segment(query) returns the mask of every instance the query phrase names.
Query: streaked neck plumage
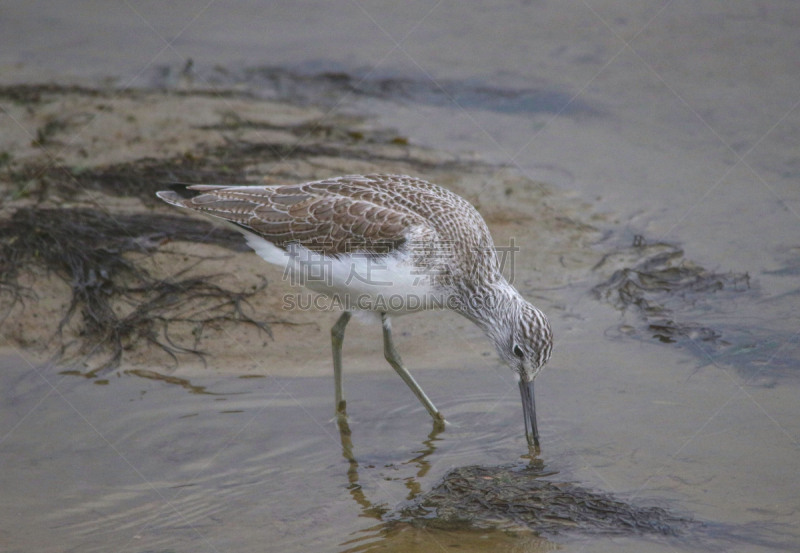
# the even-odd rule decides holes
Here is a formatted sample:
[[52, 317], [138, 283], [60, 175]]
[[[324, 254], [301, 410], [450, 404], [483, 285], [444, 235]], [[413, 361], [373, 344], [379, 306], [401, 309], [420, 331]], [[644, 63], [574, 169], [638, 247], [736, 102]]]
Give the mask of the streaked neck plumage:
[[501, 274], [490, 280], [459, 291], [456, 311], [472, 321], [481, 328], [493, 343], [502, 359], [524, 378], [531, 380], [548, 360], [552, 349], [552, 332], [548, 321], [544, 313], [522, 297], [520, 293]]

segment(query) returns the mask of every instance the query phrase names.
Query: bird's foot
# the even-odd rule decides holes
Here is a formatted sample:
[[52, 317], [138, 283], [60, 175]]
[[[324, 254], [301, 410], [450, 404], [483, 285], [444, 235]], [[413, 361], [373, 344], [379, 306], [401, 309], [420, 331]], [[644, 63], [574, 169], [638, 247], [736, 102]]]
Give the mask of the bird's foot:
[[433, 421], [433, 431], [436, 433], [441, 432], [445, 430], [446, 426], [451, 424], [447, 421], [446, 421], [444, 417], [440, 412], [436, 412], [432, 417]]
[[351, 435], [351, 430], [349, 424], [348, 417], [346, 413], [346, 404], [345, 400], [341, 400], [337, 406], [335, 420], [339, 429], [341, 434], [347, 436]]
[[530, 464], [534, 465], [543, 461], [539, 457], [541, 454], [541, 450], [538, 441], [534, 444], [528, 444], [528, 450], [527, 454], [520, 456], [525, 459], [528, 459]]

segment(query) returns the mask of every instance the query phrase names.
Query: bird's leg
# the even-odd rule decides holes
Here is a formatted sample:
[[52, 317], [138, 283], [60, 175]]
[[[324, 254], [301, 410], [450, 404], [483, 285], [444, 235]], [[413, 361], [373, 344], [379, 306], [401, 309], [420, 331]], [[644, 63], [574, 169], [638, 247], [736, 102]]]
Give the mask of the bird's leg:
[[445, 419], [408, 371], [403, 365], [400, 357], [394, 346], [391, 331], [391, 323], [387, 313], [381, 313], [384, 343], [384, 354], [386, 359], [421, 402], [434, 420], [435, 425], [440, 425], [445, 422]]
[[342, 347], [345, 329], [352, 315], [350, 311], [344, 311], [331, 330], [332, 348], [333, 356], [335, 391], [335, 399], [336, 411], [338, 415], [345, 415], [346, 403], [343, 397], [342, 374]]

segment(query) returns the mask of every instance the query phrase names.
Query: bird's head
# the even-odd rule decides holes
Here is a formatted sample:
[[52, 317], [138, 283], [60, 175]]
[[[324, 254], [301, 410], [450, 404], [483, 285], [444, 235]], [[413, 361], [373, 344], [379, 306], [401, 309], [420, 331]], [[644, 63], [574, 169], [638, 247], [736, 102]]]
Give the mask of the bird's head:
[[538, 431], [536, 418], [533, 383], [535, 377], [550, 358], [553, 340], [550, 325], [543, 312], [516, 294], [511, 302], [495, 312], [503, 314], [494, 323], [485, 327], [486, 332], [494, 344], [500, 356], [518, 375], [525, 419], [526, 437], [530, 445], [538, 447]]
[[489, 333], [500, 356], [519, 376], [522, 381], [531, 382], [550, 358], [552, 350], [552, 332], [548, 321], [544, 313], [528, 302], [523, 299], [509, 311], [505, 324]]

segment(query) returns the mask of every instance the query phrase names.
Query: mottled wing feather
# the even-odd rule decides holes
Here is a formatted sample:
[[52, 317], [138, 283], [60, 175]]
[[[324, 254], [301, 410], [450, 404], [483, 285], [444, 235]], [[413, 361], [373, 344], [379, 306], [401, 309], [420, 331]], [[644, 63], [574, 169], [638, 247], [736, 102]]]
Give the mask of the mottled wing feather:
[[314, 182], [295, 185], [271, 186], [241, 186], [190, 185], [187, 190], [200, 194], [190, 198], [160, 194], [166, 201], [226, 220], [258, 234], [279, 247], [286, 248], [289, 243], [298, 243], [309, 249], [329, 255], [337, 255], [353, 252], [370, 252], [379, 255], [390, 253], [402, 245], [413, 227], [425, 226], [425, 222], [419, 215], [377, 203], [378, 197], [368, 193], [355, 195], [341, 183], [319, 187], [311, 186]]

